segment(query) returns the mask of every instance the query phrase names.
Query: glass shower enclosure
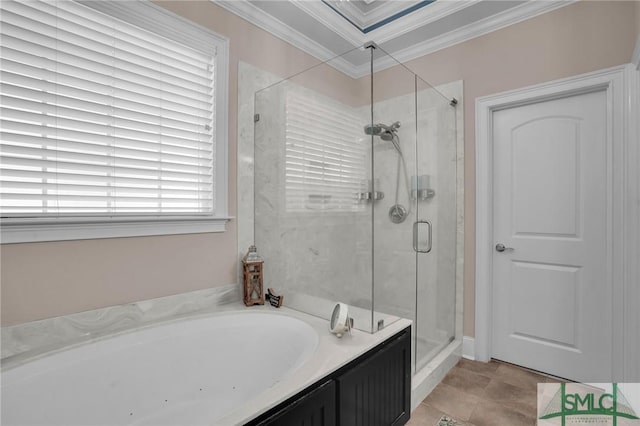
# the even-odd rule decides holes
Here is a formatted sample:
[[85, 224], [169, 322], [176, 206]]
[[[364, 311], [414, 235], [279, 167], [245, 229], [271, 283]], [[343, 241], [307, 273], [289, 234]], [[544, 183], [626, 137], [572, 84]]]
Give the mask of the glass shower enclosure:
[[[400, 317], [413, 319], [414, 371], [422, 368], [455, 337], [457, 197], [456, 103], [371, 43], [255, 92], [254, 100], [254, 241], [264, 259], [265, 286], [285, 295], [286, 306], [328, 319], [336, 302], [347, 303], [356, 329], [374, 333]], [[344, 59], [363, 64], [363, 75], [356, 78], [340, 71]], [[378, 64], [385, 64], [383, 71], [376, 71]]]

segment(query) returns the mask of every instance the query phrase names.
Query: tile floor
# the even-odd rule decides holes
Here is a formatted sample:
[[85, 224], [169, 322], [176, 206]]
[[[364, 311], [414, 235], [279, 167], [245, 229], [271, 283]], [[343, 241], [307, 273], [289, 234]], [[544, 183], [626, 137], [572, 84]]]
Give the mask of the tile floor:
[[435, 426], [443, 414], [462, 422], [462, 426], [532, 426], [536, 425], [537, 399], [537, 383], [556, 382], [558, 381], [513, 365], [496, 361], [485, 363], [462, 359], [447, 375], [428, 397], [413, 411], [408, 426]]

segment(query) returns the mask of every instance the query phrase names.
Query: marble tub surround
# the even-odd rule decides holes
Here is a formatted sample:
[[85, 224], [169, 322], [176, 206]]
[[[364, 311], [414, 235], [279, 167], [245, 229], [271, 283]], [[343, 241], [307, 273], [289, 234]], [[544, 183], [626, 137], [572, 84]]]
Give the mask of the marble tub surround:
[[41, 354], [71, 345], [87, 342], [100, 337], [189, 315], [214, 311], [222, 305], [240, 301], [240, 285], [233, 285], [201, 290], [127, 304], [108, 307], [84, 312], [5, 327], [1, 329], [2, 363], [3, 367], [8, 363], [19, 362]]

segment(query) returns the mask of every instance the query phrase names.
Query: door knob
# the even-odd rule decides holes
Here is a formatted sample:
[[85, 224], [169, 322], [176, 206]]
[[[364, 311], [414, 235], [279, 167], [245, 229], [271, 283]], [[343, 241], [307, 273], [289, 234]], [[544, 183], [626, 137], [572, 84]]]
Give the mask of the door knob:
[[496, 251], [500, 252], [504, 252], [506, 250], [514, 250], [514, 248], [510, 247], [505, 247], [504, 244], [500, 243], [497, 243], [495, 247]]

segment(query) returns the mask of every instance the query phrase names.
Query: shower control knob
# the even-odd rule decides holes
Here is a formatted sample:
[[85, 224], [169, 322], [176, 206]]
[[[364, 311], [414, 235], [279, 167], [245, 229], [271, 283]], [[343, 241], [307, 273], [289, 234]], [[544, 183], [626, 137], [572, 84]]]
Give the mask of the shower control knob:
[[495, 247], [496, 251], [500, 252], [504, 252], [506, 250], [514, 250], [514, 248], [509, 247], [505, 247], [505, 245], [501, 243], [497, 243]]

